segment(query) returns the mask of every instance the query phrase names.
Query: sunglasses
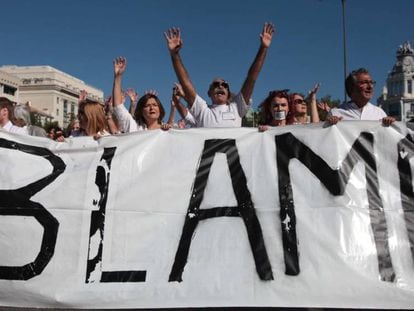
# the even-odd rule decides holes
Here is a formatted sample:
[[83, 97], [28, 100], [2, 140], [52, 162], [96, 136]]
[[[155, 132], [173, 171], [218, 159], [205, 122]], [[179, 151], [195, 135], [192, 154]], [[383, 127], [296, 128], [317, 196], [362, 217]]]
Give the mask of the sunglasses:
[[227, 89], [229, 89], [229, 84], [227, 82], [223, 81], [216, 81], [212, 83], [210, 87], [211, 88], [223, 87]]
[[306, 102], [302, 99], [296, 99], [292, 102], [295, 104], [299, 104], [306, 105]]

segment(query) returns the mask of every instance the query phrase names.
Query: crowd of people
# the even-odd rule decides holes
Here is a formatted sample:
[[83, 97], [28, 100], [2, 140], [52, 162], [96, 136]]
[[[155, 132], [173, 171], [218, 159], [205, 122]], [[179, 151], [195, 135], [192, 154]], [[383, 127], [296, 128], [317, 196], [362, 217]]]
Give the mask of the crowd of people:
[[[88, 94], [84, 91], [80, 91], [77, 119], [72, 121], [66, 131], [58, 127], [51, 127], [47, 131], [30, 123], [30, 109], [25, 105], [15, 104], [5, 97], [0, 97], [0, 129], [25, 135], [43, 136], [58, 141], [64, 141], [66, 137], [91, 136], [97, 139], [103, 136], [149, 130], [168, 130], [173, 127], [181, 129], [202, 127], [206, 128], [221, 127], [241, 127], [243, 118], [251, 107], [254, 87], [265, 61], [267, 51], [271, 44], [275, 29], [272, 23], [265, 23], [261, 32], [259, 49], [247, 73], [245, 80], [238, 93], [231, 92], [229, 83], [224, 78], [215, 78], [208, 87], [208, 95], [211, 101], [210, 106], [197, 92], [179, 54], [183, 44], [180, 28], [170, 28], [164, 34], [174, 70], [179, 82], [174, 85], [171, 97], [171, 107], [168, 120], [164, 123], [165, 111], [156, 91], [150, 90], [140, 97], [134, 89], [128, 88], [125, 92], [122, 88], [122, 77], [127, 67], [127, 60], [123, 57], [116, 57], [113, 62], [114, 78], [112, 95], [103, 103], [88, 99]], [[365, 120], [380, 121], [387, 127], [396, 120], [392, 117], [388, 117], [382, 109], [370, 103], [375, 84], [366, 68], [361, 68], [350, 73], [345, 82], [346, 91], [351, 100], [333, 108], [323, 102], [317, 102], [317, 94], [320, 84], [316, 84], [306, 97], [302, 94], [284, 89], [270, 91], [259, 106], [261, 123], [258, 128], [262, 132], [272, 127], [321, 122], [318, 111], [319, 108], [328, 113], [325, 122], [333, 126], [342, 120]], [[177, 110], [180, 116], [179, 122], [175, 123], [175, 114]], [[127, 97], [131, 102], [128, 110], [125, 105]], [[182, 99], [186, 101], [186, 105], [182, 103]]]

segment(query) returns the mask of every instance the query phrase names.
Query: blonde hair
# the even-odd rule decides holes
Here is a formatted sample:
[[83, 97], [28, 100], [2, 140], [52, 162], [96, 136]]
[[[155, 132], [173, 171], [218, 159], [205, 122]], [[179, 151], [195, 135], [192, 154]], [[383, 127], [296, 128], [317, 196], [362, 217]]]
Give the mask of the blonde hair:
[[86, 128], [83, 128], [88, 136], [92, 136], [96, 134], [107, 130], [107, 124], [105, 116], [104, 108], [99, 102], [87, 100], [79, 102], [79, 110], [83, 109], [83, 117], [86, 118]]

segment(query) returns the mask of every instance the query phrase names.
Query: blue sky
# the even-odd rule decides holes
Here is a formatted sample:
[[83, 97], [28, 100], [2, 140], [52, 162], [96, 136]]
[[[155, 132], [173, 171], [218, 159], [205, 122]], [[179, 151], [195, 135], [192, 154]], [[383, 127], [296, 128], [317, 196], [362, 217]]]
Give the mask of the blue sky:
[[[265, 21], [272, 21], [276, 27], [276, 32], [263, 69], [256, 84], [253, 98], [255, 108], [270, 90], [288, 88], [293, 91], [306, 92], [317, 82], [321, 83], [320, 96], [330, 94], [334, 98], [343, 99], [343, 68], [342, 13], [340, 0], [204, 0], [191, 1], [186, 0], [15, 0], [1, 2], [2, 13], [0, 39], [2, 43], [0, 65], [49, 65], [68, 73], [103, 91], [107, 95], [111, 93], [113, 75], [112, 61], [115, 56], [126, 56], [128, 65], [123, 82], [124, 88], [133, 87], [142, 95], [146, 89], [156, 89], [165, 107], [169, 110], [170, 93], [175, 77], [163, 34], [169, 27], [176, 26], [181, 27], [184, 44], [181, 53], [182, 59], [199, 94], [206, 99], [208, 83], [215, 77], [222, 76], [229, 82], [233, 91], [239, 90], [259, 46], [259, 35]], [[377, 83], [375, 98], [379, 96], [387, 75], [395, 61], [395, 53], [399, 45], [407, 40], [414, 41], [414, 0], [346, 0], [346, 17], [348, 52], [348, 69], [368, 67]]]

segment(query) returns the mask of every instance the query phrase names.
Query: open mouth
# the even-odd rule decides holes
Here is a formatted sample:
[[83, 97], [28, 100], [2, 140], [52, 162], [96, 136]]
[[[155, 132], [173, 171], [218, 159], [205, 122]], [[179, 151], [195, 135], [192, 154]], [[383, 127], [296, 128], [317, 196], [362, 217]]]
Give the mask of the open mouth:
[[222, 90], [218, 90], [214, 93], [217, 95], [225, 95], [225, 92]]

